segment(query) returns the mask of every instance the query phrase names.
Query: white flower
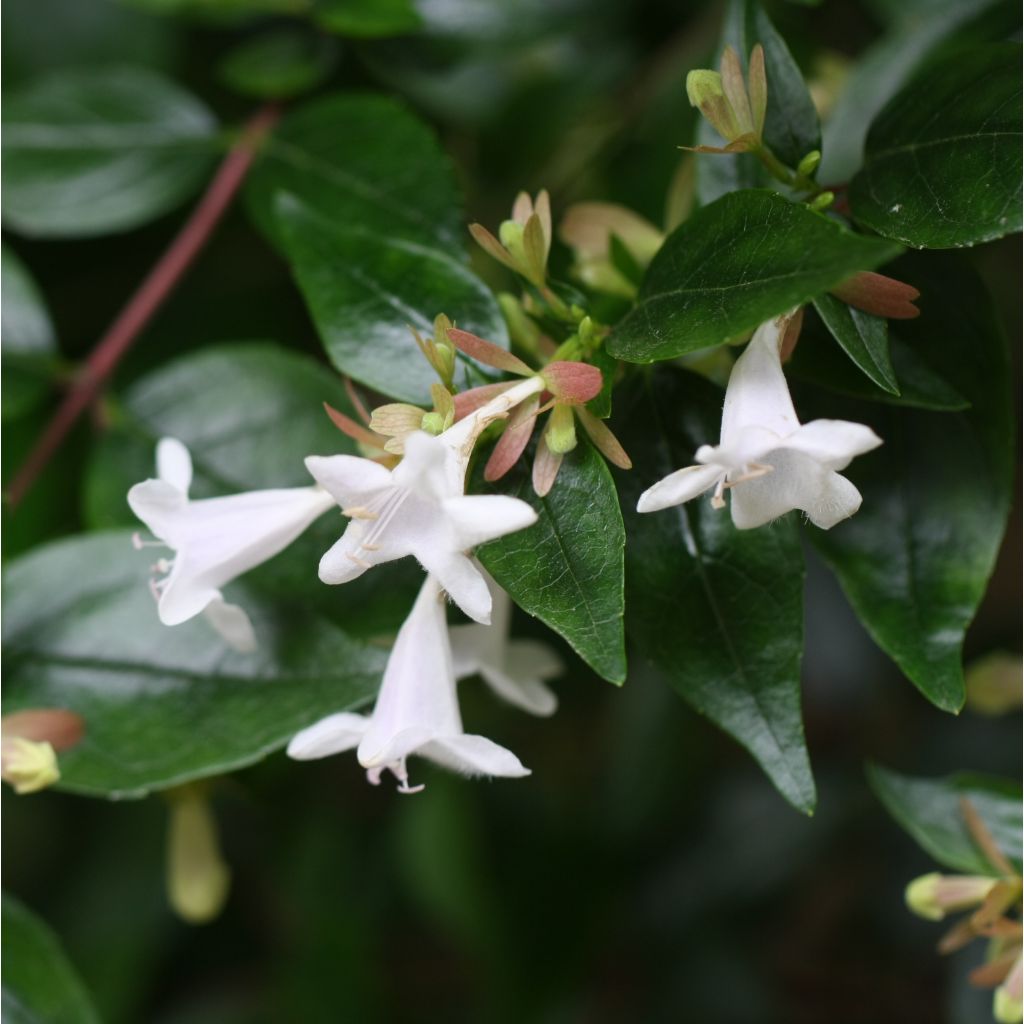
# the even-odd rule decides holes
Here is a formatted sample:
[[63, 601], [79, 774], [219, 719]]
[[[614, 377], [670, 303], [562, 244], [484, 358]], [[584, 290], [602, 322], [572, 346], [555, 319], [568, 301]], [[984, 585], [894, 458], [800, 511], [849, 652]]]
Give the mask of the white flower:
[[[158, 603], [159, 619], [166, 625], [177, 625], [204, 611], [211, 624], [230, 644], [241, 650], [252, 650], [256, 645], [251, 623], [242, 608], [224, 603], [219, 588], [280, 552], [335, 503], [320, 487], [263, 490], [210, 499], [190, 500], [188, 496], [193, 467], [187, 448], [176, 439], [164, 438], [157, 445], [157, 477], [132, 486], [127, 499], [134, 514], [144, 522], [160, 543], [176, 552], [173, 560], [159, 560], [154, 569], [167, 575], [152, 584]], [[153, 544], [136, 539], [136, 545]]]
[[495, 693], [510, 703], [530, 713], [542, 716], [552, 715], [557, 707], [557, 697], [543, 681], [558, 676], [565, 668], [552, 648], [536, 641], [509, 638], [512, 602], [507, 594], [485, 571], [481, 570], [493, 597], [491, 625], [466, 624], [451, 627], [450, 632], [453, 662], [456, 680], [479, 674]]
[[412, 554], [469, 617], [484, 624], [490, 621], [491, 599], [484, 579], [465, 552], [480, 544], [534, 524], [537, 514], [524, 500], [495, 495], [465, 496], [464, 489], [465, 470], [475, 437], [486, 423], [507, 411], [517, 401], [544, 388], [540, 378], [532, 378], [514, 387], [437, 437], [418, 431], [405, 437], [403, 459], [392, 471], [373, 460], [345, 455], [306, 458], [308, 471], [340, 504], [343, 514], [352, 518], [342, 537], [322, 557], [318, 573], [322, 582], [336, 585], [352, 580], [373, 566]]
[[731, 504], [732, 519], [737, 528], [748, 529], [763, 525], [794, 509], [803, 510], [814, 524], [826, 530], [856, 512], [862, 500], [858, 489], [837, 471], [845, 468], [855, 456], [867, 452], [883, 443], [869, 427], [852, 422], [821, 419], [802, 426], [797, 419], [781, 365], [779, 349], [789, 317], [781, 317], [761, 325], [733, 369], [726, 390], [719, 447], [701, 446], [696, 453], [697, 465], [674, 472], [644, 492], [637, 505], [639, 512], [650, 512], [686, 502], [714, 487], [713, 507], [724, 507], [724, 489], [733, 489]]
[[452, 770], [471, 775], [522, 777], [530, 773], [512, 753], [483, 737], [464, 734], [459, 711], [442, 587], [437, 579], [428, 575], [391, 651], [373, 714], [368, 717], [352, 713], [334, 714], [298, 733], [288, 745], [288, 755], [306, 761], [357, 748], [357, 757], [372, 784], [377, 784], [385, 769], [399, 780], [401, 792], [417, 792], [421, 787], [410, 787], [405, 762], [410, 755], [422, 756]]

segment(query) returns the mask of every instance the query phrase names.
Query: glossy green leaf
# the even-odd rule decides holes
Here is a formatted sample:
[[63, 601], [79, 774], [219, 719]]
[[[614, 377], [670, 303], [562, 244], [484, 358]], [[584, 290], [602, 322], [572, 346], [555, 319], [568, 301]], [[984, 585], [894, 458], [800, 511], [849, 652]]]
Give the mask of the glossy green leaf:
[[2, 208], [5, 225], [28, 236], [79, 237], [122, 231], [138, 226], [176, 207], [200, 187], [217, 149], [217, 125], [211, 114], [197, 99], [153, 71], [117, 66], [56, 73], [3, 97], [3, 127]]
[[274, 240], [277, 236], [274, 204], [277, 193], [288, 192], [336, 226], [443, 248], [451, 258], [463, 259], [465, 233], [452, 165], [429, 128], [396, 100], [379, 95], [350, 93], [330, 96], [307, 103], [284, 118], [265, 146], [260, 160], [251, 173], [246, 188], [247, 204], [260, 226]]
[[638, 378], [617, 403], [616, 431], [634, 460], [633, 471], [617, 474], [627, 533], [627, 632], [638, 657], [646, 659], [692, 705], [740, 742], [757, 760], [782, 795], [796, 808], [810, 814], [815, 805], [815, 790], [806, 747], [800, 709], [800, 664], [803, 642], [803, 558], [796, 523], [792, 516], [759, 530], [738, 531], [726, 510], [714, 510], [706, 497], [654, 513], [638, 514], [635, 506], [641, 493], [657, 480], [691, 463], [697, 446], [717, 439], [722, 401], [721, 390], [693, 374], [667, 367]]
[[285, 745], [296, 732], [330, 712], [357, 707], [371, 699], [379, 683], [387, 652], [351, 640], [343, 631], [296, 602], [274, 605], [236, 585], [227, 587], [225, 596], [242, 604], [253, 620], [260, 646], [254, 654], [233, 653], [201, 617], [171, 629], [160, 624], [146, 584], [152, 553], [134, 551], [128, 531], [84, 535], [38, 548], [10, 564], [4, 572], [4, 711], [36, 707], [65, 707], [84, 717], [84, 740], [60, 756], [61, 788], [93, 796], [137, 797], [193, 779], [219, 774], [253, 763]]
[[834, 337], [817, 316], [807, 316], [805, 320], [799, 343], [786, 369], [789, 375], [847, 396], [941, 411], [956, 411], [969, 408], [970, 404], [955, 387], [935, 370], [917, 350], [894, 333], [886, 341], [895, 380], [900, 390], [895, 394], [878, 386], [852, 364], [850, 359], [834, 342]]
[[315, 0], [314, 15], [319, 24], [330, 31], [343, 35], [361, 38], [377, 38], [401, 34], [416, 30], [421, 24], [421, 19], [412, 0]]
[[[308, 454], [358, 454], [354, 442], [335, 428], [323, 411], [324, 402], [357, 419], [338, 374], [308, 358], [265, 342], [214, 346], [180, 357], [135, 382], [123, 396], [118, 425], [99, 443], [90, 460], [85, 485], [85, 517], [91, 527], [139, 526], [127, 507], [126, 496], [129, 486], [154, 474], [155, 443], [163, 436], [178, 437], [190, 450], [194, 464], [193, 497], [203, 497], [271, 487], [312, 485], [303, 461]], [[246, 576], [246, 583], [275, 598], [301, 600], [357, 636], [395, 630], [411, 605], [420, 578], [411, 560], [387, 565], [341, 587], [327, 587], [316, 578], [319, 559], [345, 528], [340, 515], [326, 514], [274, 560]]]
[[2, 997], [3, 1024], [99, 1024], [99, 1018], [88, 993], [54, 933], [43, 921], [10, 895], [2, 894], [2, 927], [4, 942]]
[[638, 363], [667, 359], [744, 334], [768, 319], [812, 299], [858, 271], [875, 268], [901, 251], [894, 244], [852, 233], [833, 220], [766, 190], [751, 190], [729, 194], [698, 211], [670, 235], [650, 265], [641, 288], [637, 308], [618, 325], [609, 341], [609, 352], [621, 359]]
[[48, 392], [56, 351], [54, 330], [42, 296], [27, 269], [11, 250], [4, 246], [0, 251], [0, 267], [2, 271], [2, 322], [0, 348], [3, 360], [1, 416], [5, 419], [15, 418], [34, 406]]
[[[805, 154], [822, 147], [817, 114], [802, 75], [787, 46], [757, 0], [731, 0], [726, 12], [715, 67], [725, 46], [732, 46], [738, 55], [745, 73], [752, 48], [759, 42], [764, 48], [768, 96], [764, 135], [765, 141], [779, 159], [794, 168]], [[697, 156], [697, 189], [700, 202], [707, 204], [735, 189], [771, 186], [772, 180], [758, 160], [750, 154], [706, 154]], [[699, 122], [697, 143], [701, 145], [722, 146], [722, 140], [702, 117]]]
[[[439, 378], [422, 355], [409, 327], [432, 336], [434, 317], [445, 312], [461, 327], [508, 349], [507, 328], [494, 295], [474, 274], [442, 250], [326, 220], [288, 195], [278, 201], [282, 244], [330, 359], [344, 373], [383, 394], [420, 405], [430, 405], [430, 386]], [[489, 372], [460, 354], [454, 383], [459, 390], [491, 379]]]
[[847, 76], [837, 101], [824, 124], [821, 163], [817, 180], [828, 182], [847, 182], [862, 165], [865, 138], [872, 122], [891, 97], [911, 79], [925, 58], [944, 37], [957, 33], [965, 23], [980, 13], [999, 5], [1004, 0], [926, 0], [918, 4], [909, 4], [904, 0], [894, 0], [898, 17], [889, 32], [860, 55]]
[[814, 300], [814, 306], [825, 325], [843, 350], [858, 368], [862, 370], [873, 382], [884, 390], [898, 396], [900, 391], [890, 357], [888, 338], [888, 321], [850, 306], [826, 292]]
[[916, 79], [887, 105], [868, 131], [864, 167], [852, 181], [848, 197], [855, 220], [885, 236], [919, 248], [949, 248], [976, 244], [1021, 230], [1021, 47], [1015, 44], [981, 46], [966, 53], [954, 52]]
[[315, 88], [329, 76], [337, 61], [337, 48], [331, 40], [296, 29], [279, 29], [244, 41], [229, 52], [220, 64], [219, 71], [222, 81], [239, 94], [260, 98], [290, 98]]
[[968, 264], [956, 257], [931, 255], [899, 261], [897, 274], [921, 290], [921, 318], [899, 323], [900, 335], [945, 378], [953, 380], [972, 408], [954, 414], [832, 400], [819, 411], [828, 415], [870, 424], [884, 441], [882, 448], [854, 462], [846, 473], [863, 494], [863, 505], [855, 516], [829, 531], [811, 531], [813, 541], [837, 575], [855, 611], [873, 637], [927, 697], [944, 710], [957, 711], [964, 701], [961, 643], [982, 597], [1002, 539], [1012, 493], [1013, 431], [1007, 352], [985, 291]]
[[477, 558], [520, 607], [559, 633], [593, 670], [612, 683], [622, 683], [626, 677], [623, 624], [624, 606], [624, 530], [615, 487], [606, 463], [582, 437], [576, 449], [564, 458], [556, 483], [547, 496], [540, 499], [533, 491], [528, 467], [522, 464], [495, 486], [482, 481], [482, 466], [478, 466], [474, 490], [512, 495], [530, 503], [540, 517], [536, 525], [477, 548]]
[[978, 813], [1001, 852], [1020, 870], [1022, 861], [1022, 833], [1021, 788], [1018, 783], [980, 774], [962, 773], [935, 779], [906, 776], [874, 765], [868, 765], [867, 772], [871, 787], [896, 821], [930, 855], [942, 865], [955, 871], [981, 875], [1001, 874], [974, 840], [967, 826], [962, 810], [961, 800], [967, 798]]

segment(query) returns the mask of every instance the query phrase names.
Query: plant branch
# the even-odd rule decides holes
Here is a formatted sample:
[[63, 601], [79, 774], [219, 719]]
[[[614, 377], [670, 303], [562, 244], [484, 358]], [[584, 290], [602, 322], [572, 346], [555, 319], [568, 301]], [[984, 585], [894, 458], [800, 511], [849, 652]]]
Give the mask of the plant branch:
[[206, 244], [241, 186], [263, 139], [280, 117], [277, 105], [269, 104], [257, 112], [245, 125], [238, 140], [224, 159], [192, 214], [167, 249], [94, 348], [76, 376], [67, 394], [13, 478], [5, 494], [9, 508], [15, 509], [59, 448], [83, 411], [92, 403], [123, 357], [170, 295]]

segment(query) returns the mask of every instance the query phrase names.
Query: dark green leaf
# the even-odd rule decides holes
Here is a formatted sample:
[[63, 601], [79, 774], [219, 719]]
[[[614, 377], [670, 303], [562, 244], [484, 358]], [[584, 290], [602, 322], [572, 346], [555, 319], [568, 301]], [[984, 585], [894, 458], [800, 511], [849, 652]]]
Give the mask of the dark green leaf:
[[1, 416], [5, 419], [17, 417], [35, 405], [47, 392], [52, 374], [56, 345], [53, 327], [42, 297], [34, 281], [22, 263], [6, 246], [0, 249], [0, 265], [2, 269], [2, 339], [1, 343], [3, 360]]
[[865, 497], [859, 513], [830, 531], [811, 531], [813, 542], [837, 574], [857, 614], [876, 641], [928, 698], [944, 710], [957, 711], [965, 700], [961, 650], [964, 634], [984, 593], [1004, 531], [1012, 491], [1013, 433], [1007, 352], [983, 287], [963, 259], [933, 254], [899, 261], [897, 275], [920, 289], [922, 317], [899, 323], [901, 336], [946, 379], [953, 380], [972, 408], [958, 413], [937, 413], [870, 404], [830, 402], [820, 410], [831, 416], [869, 423], [885, 442], [881, 448], [851, 465], [848, 475]]
[[943, 38], [960, 29], [964, 22], [981, 12], [1000, 4], [1003, 0], [925, 0], [909, 5], [906, 0], [894, 0], [899, 14], [899, 20], [885, 36], [859, 56], [844, 83], [840, 95], [824, 126], [823, 157], [817, 180], [828, 182], [847, 182], [862, 164], [864, 143], [870, 125], [884, 105], [915, 73], [924, 58]]
[[85, 535], [42, 547], [10, 564], [4, 574], [5, 712], [34, 707], [63, 707], [82, 715], [86, 729], [84, 740], [60, 756], [61, 788], [94, 796], [137, 797], [193, 779], [220, 774], [252, 763], [285, 745], [296, 732], [330, 712], [353, 708], [371, 699], [379, 683], [386, 652], [352, 641], [344, 632], [296, 603], [275, 607], [238, 587], [227, 587], [227, 598], [241, 602], [253, 620], [260, 646], [253, 655], [231, 652], [201, 617], [171, 629], [160, 624], [146, 586], [150, 556], [133, 550], [129, 531]]
[[391, 36], [413, 31], [420, 26], [421, 20], [412, 0], [316, 0], [314, 10], [316, 19], [323, 27], [338, 34], [360, 38], [370, 38]]
[[12, 897], [5, 893], [2, 897], [2, 927], [4, 942], [2, 1013], [4, 1024], [99, 1024], [99, 1019], [86, 990], [52, 930], [40, 919]]
[[750, 190], [730, 194], [699, 210], [670, 235], [650, 265], [640, 291], [638, 307], [619, 324], [609, 342], [609, 352], [621, 359], [639, 363], [667, 359], [744, 334], [768, 319], [812, 299], [858, 271], [872, 269], [899, 253], [898, 246], [852, 233], [833, 220], [766, 190]]
[[898, 396], [901, 391], [890, 358], [888, 339], [888, 322], [885, 318], [874, 316], [848, 305], [830, 294], [823, 294], [813, 301], [815, 308], [832, 335], [852, 361], [877, 385], [886, 391]]
[[632, 472], [618, 474], [627, 533], [627, 632], [639, 656], [648, 660], [687, 701], [747, 748], [785, 798], [798, 809], [810, 813], [815, 805], [815, 790], [806, 748], [800, 709], [800, 662], [803, 640], [803, 559], [797, 528], [792, 516], [760, 530], [738, 531], [726, 511], [715, 511], [706, 498], [654, 513], [636, 513], [638, 496], [657, 480], [693, 462], [694, 449], [718, 436], [722, 399], [721, 390], [691, 373], [666, 367], [642, 376], [617, 403], [618, 419], [615, 429], [635, 461]]
[[966, 797], [978, 813], [1001, 852], [1020, 870], [1022, 859], [1022, 832], [1021, 789], [1020, 784], [990, 776], [964, 773], [936, 779], [910, 777], [869, 764], [866, 770], [871, 787], [896, 821], [928, 854], [945, 867], [961, 872], [986, 875], [1001, 874], [998, 868], [992, 864], [971, 836], [961, 808], [961, 800]]
[[220, 78], [231, 88], [240, 94], [262, 98], [289, 98], [308, 91], [320, 84], [329, 76], [337, 60], [337, 49], [331, 40], [296, 29], [281, 29], [249, 39], [232, 49], [220, 64]]
[[[802, 75], [785, 42], [774, 27], [757, 0], [731, 0], [726, 13], [717, 59], [726, 45], [737, 51], [745, 73], [752, 48], [758, 43], [764, 47], [768, 97], [764, 136], [765, 141], [779, 159], [794, 168], [806, 154], [821, 147], [818, 117]], [[756, 188], [770, 185], [771, 179], [758, 160], [750, 154], [698, 155], [698, 195], [701, 202], [707, 204], [729, 192], [744, 188]], [[698, 144], [720, 146], [724, 142], [702, 118], [698, 131]]]
[[853, 370], [850, 361], [833, 342], [827, 329], [817, 317], [808, 317], [793, 357], [787, 365], [787, 372], [795, 377], [848, 396], [942, 411], [958, 411], [969, 407], [970, 403], [945, 379], [936, 372], [915, 349], [894, 333], [888, 338], [888, 347], [900, 393], [896, 395], [875, 385], [864, 374]]
[[855, 219], [881, 234], [919, 248], [947, 248], [978, 244], [1020, 230], [1022, 215], [1021, 190], [1021, 48], [1017, 44], [982, 46], [967, 53], [956, 52], [932, 66], [891, 101], [874, 122], [868, 134], [865, 165], [851, 183], [849, 197]]
[[605, 463], [585, 438], [564, 459], [555, 485], [546, 497], [540, 499], [533, 491], [528, 470], [521, 465], [497, 486], [484, 485], [481, 472], [477, 472], [475, 489], [515, 496], [530, 503], [540, 516], [536, 525], [480, 547], [476, 554], [485, 567], [520, 607], [559, 633], [598, 674], [614, 683], [622, 683], [626, 676], [623, 625], [624, 603], [624, 530], [615, 487]]
[[8, 226], [30, 236], [73, 237], [96, 235], [130, 229], [176, 207], [200, 186], [216, 150], [216, 121], [199, 101], [158, 74], [140, 68], [112, 67], [56, 73], [3, 98], [3, 219]]
[[271, 238], [277, 238], [274, 204], [278, 192], [290, 192], [334, 225], [443, 248], [451, 258], [463, 259], [465, 232], [451, 163], [428, 127], [393, 99], [370, 94], [331, 95], [308, 103], [286, 117], [272, 135], [247, 184], [247, 202], [258, 223]]
[[[268, 343], [245, 343], [211, 347], [179, 358], [137, 381], [124, 396], [119, 426], [103, 439], [91, 458], [85, 486], [86, 522], [95, 529], [138, 524], [127, 507], [126, 496], [129, 486], [154, 474], [155, 444], [163, 436], [177, 437], [190, 449], [194, 464], [193, 497], [203, 497], [264, 488], [313, 484], [302, 460], [309, 454], [357, 453], [354, 443], [331, 424], [322, 408], [323, 401], [356, 419], [339, 376], [314, 361]], [[356, 635], [371, 635], [397, 628], [414, 597], [418, 577], [411, 561], [387, 565], [341, 587], [328, 587], [317, 580], [317, 561], [345, 528], [340, 516], [327, 514], [273, 561], [246, 577], [246, 583], [278, 599], [300, 599]]]
[[[437, 375], [422, 355], [408, 327], [432, 336], [435, 315], [446, 312], [459, 326], [508, 349], [509, 343], [506, 325], [494, 296], [476, 276], [446, 253], [420, 244], [328, 221], [289, 196], [283, 196], [278, 203], [282, 244], [332, 363], [344, 373], [383, 394], [409, 402], [430, 405], [430, 385], [437, 382]], [[479, 365], [460, 355], [455, 383], [459, 390], [491, 379]]]

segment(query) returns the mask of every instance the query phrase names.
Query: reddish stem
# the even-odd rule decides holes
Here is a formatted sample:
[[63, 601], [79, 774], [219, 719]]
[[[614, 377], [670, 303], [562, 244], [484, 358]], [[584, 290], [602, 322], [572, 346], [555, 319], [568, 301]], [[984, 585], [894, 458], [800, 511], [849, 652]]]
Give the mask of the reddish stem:
[[238, 141], [224, 159], [189, 219], [92, 351], [60, 405], [22, 464], [7, 490], [5, 499], [12, 510], [20, 503], [40, 473], [54, 455], [81, 414], [93, 401], [120, 361], [167, 299], [205, 245], [243, 182], [263, 139], [280, 116], [278, 106], [270, 104], [258, 111], [245, 125]]

